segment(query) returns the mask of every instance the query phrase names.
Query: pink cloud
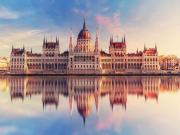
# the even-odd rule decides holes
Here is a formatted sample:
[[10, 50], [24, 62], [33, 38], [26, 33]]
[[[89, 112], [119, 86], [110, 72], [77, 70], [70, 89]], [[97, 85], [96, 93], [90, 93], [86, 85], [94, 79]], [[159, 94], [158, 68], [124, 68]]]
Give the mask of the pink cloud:
[[96, 19], [95, 17], [97, 23], [104, 28], [111, 34], [113, 34], [118, 35], [122, 33], [121, 25], [119, 19], [119, 14], [113, 14], [113, 16], [111, 17], [104, 16], [100, 15], [96, 15]]

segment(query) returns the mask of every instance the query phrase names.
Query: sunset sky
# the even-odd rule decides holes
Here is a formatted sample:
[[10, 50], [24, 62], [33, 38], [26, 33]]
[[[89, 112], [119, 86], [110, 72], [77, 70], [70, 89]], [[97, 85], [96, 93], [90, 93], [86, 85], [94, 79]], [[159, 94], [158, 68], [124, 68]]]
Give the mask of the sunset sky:
[[156, 42], [160, 54], [174, 54], [180, 57], [180, 8], [179, 10], [180, 0], [0, 0], [0, 56], [6, 56], [8, 57], [11, 50], [11, 46], [18, 47], [22, 47], [23, 43], [27, 49], [33, 48], [33, 52], [41, 52], [42, 41], [45, 34], [51, 42], [57, 35], [60, 40], [60, 48], [61, 52], [67, 50], [70, 31], [71, 27], [74, 35], [74, 42], [76, 42], [76, 38], [78, 33], [82, 27], [83, 19], [86, 18], [87, 27], [91, 33], [93, 44], [96, 30], [98, 27], [100, 39], [100, 48], [101, 48], [107, 51], [109, 43], [109, 37], [113, 34], [115, 40], [120, 39], [125, 34], [126, 36], [128, 52], [136, 51], [137, 48], [142, 49], [145, 43], [147, 47], [154, 47]]

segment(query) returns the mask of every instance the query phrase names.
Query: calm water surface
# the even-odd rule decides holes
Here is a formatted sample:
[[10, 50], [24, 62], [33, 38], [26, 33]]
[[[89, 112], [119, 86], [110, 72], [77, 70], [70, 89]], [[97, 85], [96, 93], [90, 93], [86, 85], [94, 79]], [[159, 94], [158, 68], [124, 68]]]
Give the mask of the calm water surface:
[[100, 135], [180, 135], [180, 77], [0, 77], [0, 135], [93, 135], [91, 134]]

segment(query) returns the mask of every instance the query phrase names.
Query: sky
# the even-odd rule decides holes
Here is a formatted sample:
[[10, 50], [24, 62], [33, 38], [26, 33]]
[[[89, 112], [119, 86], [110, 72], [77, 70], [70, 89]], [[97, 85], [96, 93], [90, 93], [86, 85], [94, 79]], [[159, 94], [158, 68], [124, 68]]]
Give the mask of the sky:
[[29, 50], [32, 48], [34, 52], [42, 52], [42, 45], [43, 37], [46, 35], [49, 41], [55, 40], [56, 36], [59, 37], [60, 43], [60, 51], [62, 52], [68, 49], [69, 37], [72, 29], [74, 37], [74, 44], [76, 44], [77, 36], [82, 27], [84, 17], [89, 31], [90, 31], [92, 39], [92, 43], [94, 43], [96, 30], [98, 30], [100, 43], [100, 48], [108, 52], [109, 38], [113, 34], [115, 41], [121, 40], [122, 36], [126, 35], [127, 46], [128, 52], [135, 52], [138, 47], [141, 51], [145, 45], [150, 48], [153, 48], [157, 43], [159, 54], [170, 55], [174, 54], [180, 57], [179, 48], [180, 50], [180, 8], [179, 10], [180, 0], [97, 0], [32, 0], [0, 0], [0, 56], [4, 56], [9, 57], [12, 46], [12, 44], [15, 48], [25, 46]]

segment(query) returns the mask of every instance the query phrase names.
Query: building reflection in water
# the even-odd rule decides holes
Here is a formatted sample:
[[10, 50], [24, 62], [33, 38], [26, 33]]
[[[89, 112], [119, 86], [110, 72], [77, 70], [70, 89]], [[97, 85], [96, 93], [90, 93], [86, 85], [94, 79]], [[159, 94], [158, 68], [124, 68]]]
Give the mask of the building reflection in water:
[[8, 84], [10, 91], [10, 96], [12, 101], [19, 99], [23, 100], [28, 97], [32, 98], [31, 97], [35, 95], [42, 95], [42, 104], [44, 110], [48, 106], [54, 106], [58, 109], [59, 101], [59, 96], [62, 95], [68, 97], [69, 103], [70, 112], [72, 113], [74, 104], [76, 105], [78, 112], [82, 116], [84, 123], [86, 119], [92, 111], [93, 106], [95, 105], [97, 113], [99, 110], [99, 101], [102, 96], [108, 96], [109, 98], [110, 107], [113, 109], [116, 106], [122, 106], [126, 111], [127, 103], [127, 99], [128, 95], [132, 95], [140, 97], [140, 96], [145, 98], [146, 101], [150, 99], [158, 101], [158, 97], [160, 93], [166, 91], [170, 92], [179, 90], [180, 86], [180, 77], [149, 77], [10, 77], [5, 79]]

